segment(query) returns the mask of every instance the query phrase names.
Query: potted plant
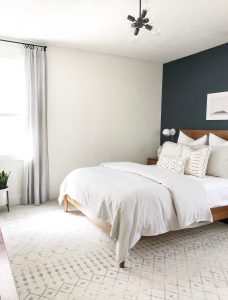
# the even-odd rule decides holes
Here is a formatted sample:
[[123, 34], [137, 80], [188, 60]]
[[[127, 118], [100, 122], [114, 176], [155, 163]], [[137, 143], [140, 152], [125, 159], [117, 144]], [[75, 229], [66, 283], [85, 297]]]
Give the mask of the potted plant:
[[8, 174], [3, 170], [4, 171], [0, 171], [0, 206], [2, 205], [6, 205], [7, 203], [7, 198], [8, 184], [7, 186], [9, 175], [10, 175], [10, 171]]

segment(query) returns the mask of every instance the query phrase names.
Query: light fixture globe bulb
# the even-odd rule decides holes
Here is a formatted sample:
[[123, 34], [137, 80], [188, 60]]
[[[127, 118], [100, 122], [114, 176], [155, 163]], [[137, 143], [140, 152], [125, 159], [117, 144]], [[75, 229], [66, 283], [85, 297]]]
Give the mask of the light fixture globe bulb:
[[163, 135], [166, 136], [170, 136], [170, 130], [168, 129], [164, 129], [162, 132]]
[[176, 134], [176, 130], [173, 128], [171, 129], [170, 130], [170, 135], [173, 136]]
[[159, 36], [160, 34], [160, 28], [156, 27], [158, 26], [153, 25], [153, 29], [152, 32], [153, 36]]

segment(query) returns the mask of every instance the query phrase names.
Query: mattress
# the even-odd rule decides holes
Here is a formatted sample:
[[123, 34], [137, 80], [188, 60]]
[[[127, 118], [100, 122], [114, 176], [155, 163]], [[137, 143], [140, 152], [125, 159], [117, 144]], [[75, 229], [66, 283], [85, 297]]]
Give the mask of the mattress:
[[210, 176], [207, 176], [203, 178], [196, 177], [194, 176], [186, 175], [199, 182], [202, 184], [206, 192], [208, 201], [210, 208], [211, 208], [228, 205], [228, 178], [222, 178]]

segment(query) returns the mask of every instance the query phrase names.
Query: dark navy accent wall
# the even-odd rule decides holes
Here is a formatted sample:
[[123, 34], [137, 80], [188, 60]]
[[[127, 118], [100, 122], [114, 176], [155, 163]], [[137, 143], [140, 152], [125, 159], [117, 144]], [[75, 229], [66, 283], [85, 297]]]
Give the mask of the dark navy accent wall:
[[192, 129], [228, 129], [228, 120], [214, 121], [207, 121], [206, 116], [207, 94], [212, 93], [228, 91], [228, 43], [172, 62], [164, 64], [163, 69], [162, 107], [161, 118], [161, 131], [165, 128], [173, 128], [177, 129], [181, 128]]

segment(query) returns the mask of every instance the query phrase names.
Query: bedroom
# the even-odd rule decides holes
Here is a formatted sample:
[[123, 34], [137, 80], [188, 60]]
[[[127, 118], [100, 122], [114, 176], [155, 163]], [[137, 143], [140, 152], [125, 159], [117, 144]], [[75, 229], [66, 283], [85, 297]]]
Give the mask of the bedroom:
[[[195, 140], [207, 136], [206, 144], [227, 144], [228, 120], [225, 114], [228, 88], [228, 23], [227, 18], [228, 2], [211, 3], [207, 0], [194, 2], [173, 0], [171, 5], [167, 1], [147, 0], [141, 2], [141, 10], [148, 10], [146, 17], [153, 27], [151, 31], [142, 27], [136, 36], [127, 15], [137, 17], [139, 12], [139, 1], [72, 1], [0, 1], [0, 35], [1, 39], [0, 46], [1, 109], [2, 141], [0, 149], [0, 171], [11, 172], [8, 180], [9, 214], [6, 194], [0, 207], [0, 227], [4, 240], [0, 238], [0, 294], [3, 299], [181, 299], [228, 299], [228, 258], [226, 251], [228, 244], [228, 228], [226, 223], [218, 222], [190, 229], [174, 231], [142, 239], [135, 244], [142, 232], [138, 235], [132, 234], [132, 245], [123, 237], [120, 249], [129, 250], [129, 256], [116, 259], [118, 244], [118, 229], [123, 222], [117, 219], [111, 240], [109, 224], [103, 224], [102, 230], [72, 206], [68, 207], [69, 213], [64, 213], [63, 205], [59, 207], [60, 186], [71, 171], [91, 166], [106, 171], [98, 185], [90, 183], [91, 189], [82, 191], [86, 194], [108, 192], [110, 197], [116, 192], [132, 193], [134, 188], [126, 183], [135, 183], [134, 190], [140, 185], [148, 194], [152, 188], [163, 195], [174, 221], [176, 217], [168, 189], [151, 178], [137, 170], [128, 170], [131, 166], [99, 166], [108, 162], [134, 162], [147, 169], [151, 167], [147, 162], [155, 163], [159, 147], [166, 141], [177, 141], [180, 129]], [[224, 188], [222, 208], [228, 199], [226, 181], [227, 173], [227, 160], [218, 163], [224, 167], [221, 177], [206, 175], [204, 179], [216, 177]], [[28, 120], [28, 112], [39, 121], [36, 129], [29, 124], [22, 128], [22, 123]], [[228, 218], [226, 209], [220, 209], [218, 219]], [[128, 215], [133, 222], [131, 229], [136, 225], [137, 215]], [[169, 135], [172, 128], [176, 131], [174, 136], [162, 135], [163, 129]], [[26, 142], [28, 131], [31, 135], [30, 148]], [[33, 90], [35, 82], [39, 88], [39, 95]], [[97, 214], [105, 215], [106, 205]], [[165, 226], [166, 214], [159, 222]], [[32, 92], [30, 97], [25, 93], [28, 89]], [[225, 141], [220, 140], [209, 133], [213, 133]], [[125, 268], [118, 268], [124, 260]], [[32, 69], [37, 63], [40, 69]], [[112, 179], [106, 173], [113, 173]], [[42, 60], [43, 65], [34, 59]], [[113, 170], [117, 167], [123, 170]]]

